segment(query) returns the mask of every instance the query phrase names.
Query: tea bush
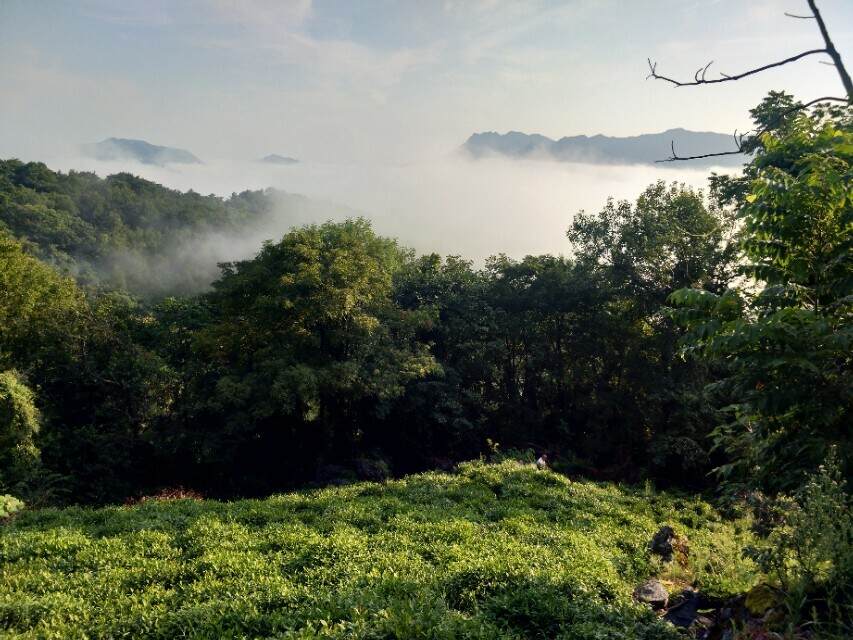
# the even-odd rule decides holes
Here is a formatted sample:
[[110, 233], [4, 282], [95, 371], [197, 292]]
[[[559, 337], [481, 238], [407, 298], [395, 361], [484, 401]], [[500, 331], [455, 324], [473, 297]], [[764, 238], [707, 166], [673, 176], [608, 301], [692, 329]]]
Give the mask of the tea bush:
[[755, 566], [737, 552], [749, 530], [744, 521], [725, 521], [701, 499], [569, 479], [508, 460], [499, 464], [466, 463], [454, 474], [428, 473], [382, 483], [366, 483], [228, 503], [197, 500], [150, 501], [101, 509], [77, 508], [24, 511], [0, 529], [0, 629], [13, 638], [358, 638], [371, 639], [460, 638], [661, 639], [678, 637], [676, 631], [630, 597], [635, 584], [662, 569], [649, 555], [648, 540], [666, 522], [691, 542], [688, 565], [663, 569], [665, 578], [731, 592], [746, 590], [755, 578]]

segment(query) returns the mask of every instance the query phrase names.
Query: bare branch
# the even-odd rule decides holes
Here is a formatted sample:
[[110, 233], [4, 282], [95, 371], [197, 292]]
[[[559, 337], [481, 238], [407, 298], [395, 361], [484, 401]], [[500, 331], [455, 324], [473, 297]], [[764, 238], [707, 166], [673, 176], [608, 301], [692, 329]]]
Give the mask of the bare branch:
[[[713, 61], [695, 71], [692, 82], [680, 81], [657, 73], [657, 63], [647, 58], [650, 72], [646, 79], [662, 80], [678, 87], [720, 83], [734, 81], [794, 62], [811, 55], [827, 54], [833, 62], [819, 61], [836, 67], [847, 95], [847, 98], [825, 97], [815, 99], [803, 104], [799, 104], [778, 114], [774, 121], [760, 129], [749, 133], [753, 136], [759, 136], [775, 126], [784, 117], [794, 112], [801, 111], [821, 102], [838, 102], [853, 106], [853, 82], [843, 63], [840, 55], [831, 40], [826, 26], [814, 0], [806, 0], [813, 15], [802, 15], [785, 12], [786, 16], [797, 19], [813, 19], [817, 22], [826, 48], [808, 50], [782, 60], [765, 65], [734, 75], [720, 73], [720, 77], [708, 80], [706, 76]], [[672, 155], [668, 159], [655, 161], [660, 162], [682, 161], [744, 153], [743, 140], [747, 134], [738, 135], [736, 130], [734, 135], [736, 150], [690, 156], [680, 156], [676, 153], [673, 140], [671, 144]]]
[[723, 156], [738, 155], [744, 153], [740, 148], [736, 150], [689, 156], [679, 156], [675, 151], [673, 141], [672, 148], [672, 156], [665, 159], [655, 161], [656, 163], [660, 163], [680, 161], [684, 161], [707, 158]]
[[807, 56], [819, 54], [829, 54], [828, 49], [814, 49], [803, 52], [780, 61], [775, 62], [734, 75], [720, 74], [721, 77], [708, 80], [705, 76], [713, 61], [708, 63], [704, 68], [700, 68], [694, 75], [694, 80], [690, 82], [679, 81], [669, 77], [658, 74], [656, 70], [657, 62], [652, 63], [651, 59], [647, 59], [649, 66], [650, 72], [647, 78], [666, 81], [677, 87], [719, 83], [738, 80], [764, 71], [773, 68], [785, 65], [794, 62]]
[[832, 102], [837, 102], [847, 104], [851, 103], [848, 99], [830, 96], [826, 96], [812, 100], [806, 103], [796, 105], [779, 113], [771, 124], [760, 129], [738, 135], [735, 129], [734, 138], [737, 149], [729, 151], [720, 152], [688, 156], [680, 156], [675, 152], [674, 139], [671, 143], [672, 155], [668, 158], [654, 161], [658, 163], [684, 161], [714, 157], [736, 155], [744, 153], [743, 145], [743, 141], [746, 135], [757, 136], [767, 132], [770, 127], [774, 126], [786, 116], [796, 112], [804, 110], [819, 103]]
[[825, 44], [825, 50], [832, 60], [838, 72], [848, 97], [848, 101], [853, 102], [853, 82], [843, 63], [840, 55], [831, 40], [826, 26], [814, 0], [806, 0], [818, 25]]

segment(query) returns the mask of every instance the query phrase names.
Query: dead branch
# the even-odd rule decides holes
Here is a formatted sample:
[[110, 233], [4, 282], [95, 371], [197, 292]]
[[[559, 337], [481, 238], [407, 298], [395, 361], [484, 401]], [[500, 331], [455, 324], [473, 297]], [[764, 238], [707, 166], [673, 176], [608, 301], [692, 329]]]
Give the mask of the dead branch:
[[[779, 114], [774, 121], [773, 126], [785, 116], [797, 111], [801, 111], [821, 102], [839, 102], [853, 106], [853, 82], [842, 61], [841, 57], [830, 38], [828, 31], [816, 4], [816, 0], [807, 0], [812, 15], [802, 15], [785, 12], [786, 17], [801, 19], [814, 19], [818, 25], [824, 42], [825, 48], [805, 51], [780, 61], [775, 62], [734, 75], [720, 74], [719, 78], [706, 79], [707, 73], [713, 61], [695, 71], [693, 81], [680, 81], [657, 73], [657, 63], [647, 58], [650, 72], [646, 79], [662, 80], [678, 87], [720, 83], [734, 81], [794, 62], [811, 55], [827, 54], [833, 62], [819, 61], [824, 64], [830, 64], [837, 69], [846, 93], [847, 98], [831, 97], [822, 97], [798, 105]], [[683, 161], [744, 153], [743, 142], [744, 134], [739, 136], [736, 131], [734, 135], [737, 149], [728, 151], [690, 156], [679, 156], [675, 150], [674, 141], [671, 142], [672, 154], [669, 158], [655, 162]], [[754, 138], [768, 131], [770, 124], [751, 133]]]
[[755, 130], [739, 135], [735, 130], [734, 135], [735, 144], [737, 148], [733, 150], [706, 154], [687, 156], [679, 156], [675, 150], [674, 141], [671, 141], [671, 147], [672, 155], [668, 158], [654, 161], [658, 163], [695, 160], [721, 156], [737, 155], [746, 153], [743, 147], [743, 141], [746, 136], [756, 137], [761, 135], [780, 122], [783, 118], [796, 112], [804, 110], [819, 103], [836, 102], [847, 104], [849, 103], [848, 99], [830, 96], [826, 96], [812, 100], [806, 103], [799, 104], [778, 114], [772, 123], [760, 129]]
[[807, 56], [818, 54], [829, 54], [828, 49], [814, 49], [803, 52], [780, 61], [775, 62], [734, 75], [720, 74], [719, 78], [706, 79], [706, 74], [713, 61], [709, 62], [706, 66], [698, 69], [694, 75], [694, 81], [681, 81], [656, 73], [657, 62], [647, 59], [650, 71], [648, 78], [666, 81], [677, 87], [711, 84], [734, 81], [777, 67], [791, 63]]
[[807, 0], [808, 4], [817, 23], [824, 41], [826, 53], [830, 56], [838, 72], [848, 97], [848, 101], [853, 103], [853, 82], [842, 61], [841, 57], [830, 38], [828, 31], [814, 0]]

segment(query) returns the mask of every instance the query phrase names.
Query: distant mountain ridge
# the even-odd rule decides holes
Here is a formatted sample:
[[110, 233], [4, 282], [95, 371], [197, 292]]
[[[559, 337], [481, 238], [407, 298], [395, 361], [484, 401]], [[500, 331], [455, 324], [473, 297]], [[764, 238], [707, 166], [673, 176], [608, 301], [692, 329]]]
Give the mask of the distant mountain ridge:
[[[530, 134], [514, 131], [503, 134], [493, 132], [473, 133], [462, 147], [463, 151], [476, 158], [498, 155], [521, 158], [528, 157], [541, 157], [568, 162], [583, 162], [601, 164], [649, 164], [670, 157], [673, 143], [678, 154], [682, 156], [703, 154], [734, 150], [734, 143], [731, 135], [709, 132], [698, 132], [675, 128], [663, 132], [626, 137], [610, 137], [599, 134], [591, 137], [584, 135], [565, 137], [555, 140], [539, 134]], [[745, 156], [733, 155], [691, 161], [706, 166], [715, 165], [736, 166], [745, 163]]]
[[202, 164], [201, 160], [189, 151], [182, 149], [156, 145], [141, 140], [118, 138], [111, 137], [98, 143], [83, 145], [82, 150], [88, 156], [101, 161], [134, 160], [144, 164], [163, 166], [170, 164]]
[[278, 154], [270, 154], [258, 160], [260, 162], [268, 164], [287, 165], [297, 164], [299, 161], [298, 159], [290, 157], [282, 156]]

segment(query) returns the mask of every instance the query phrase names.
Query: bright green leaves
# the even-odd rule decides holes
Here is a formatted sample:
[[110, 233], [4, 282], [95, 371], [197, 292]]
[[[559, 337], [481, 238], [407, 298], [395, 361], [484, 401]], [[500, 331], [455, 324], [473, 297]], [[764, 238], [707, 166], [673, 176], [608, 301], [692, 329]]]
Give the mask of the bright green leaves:
[[39, 462], [39, 451], [35, 444], [34, 438], [40, 428], [40, 418], [32, 391], [27, 387], [16, 372], [12, 371], [0, 372], [0, 492], [19, 489], [21, 484], [29, 480]]
[[716, 430], [717, 444], [726, 449], [732, 461], [720, 469], [730, 478], [759, 483], [774, 490], [798, 484], [805, 472], [815, 468], [824, 459], [828, 447], [836, 443], [842, 452], [853, 452], [849, 424], [853, 407], [853, 376], [851, 371], [853, 268], [853, 133], [844, 115], [824, 118], [802, 114], [787, 119], [783, 128], [763, 135], [762, 144], [747, 171], [753, 181], [738, 213], [742, 226], [742, 271], [749, 279], [718, 297], [694, 290], [677, 291], [670, 298], [679, 308], [672, 316], [689, 330], [684, 349], [722, 367], [725, 377], [711, 388], [727, 404], [731, 419]]
[[85, 304], [82, 294], [71, 279], [61, 277], [51, 268], [25, 253], [21, 245], [0, 231], [0, 366], [23, 366], [40, 360], [55, 360], [60, 352], [73, 348], [85, 310]]
[[[568, 479], [508, 460], [500, 464], [466, 463], [453, 474], [427, 473], [381, 483], [364, 483], [274, 496], [263, 500], [151, 500], [133, 507], [26, 511], [0, 530], [0, 610], [4, 632], [24, 638], [293, 638], [483, 640], [623, 638], [676, 639], [679, 633], [630, 597], [634, 586], [656, 571], [722, 598], [749, 588], [755, 578], [755, 563], [740, 556], [740, 547], [752, 541], [744, 521], [724, 521], [706, 502], [690, 497]], [[648, 539], [665, 522], [691, 541], [687, 566], [660, 568], [649, 555]]]

